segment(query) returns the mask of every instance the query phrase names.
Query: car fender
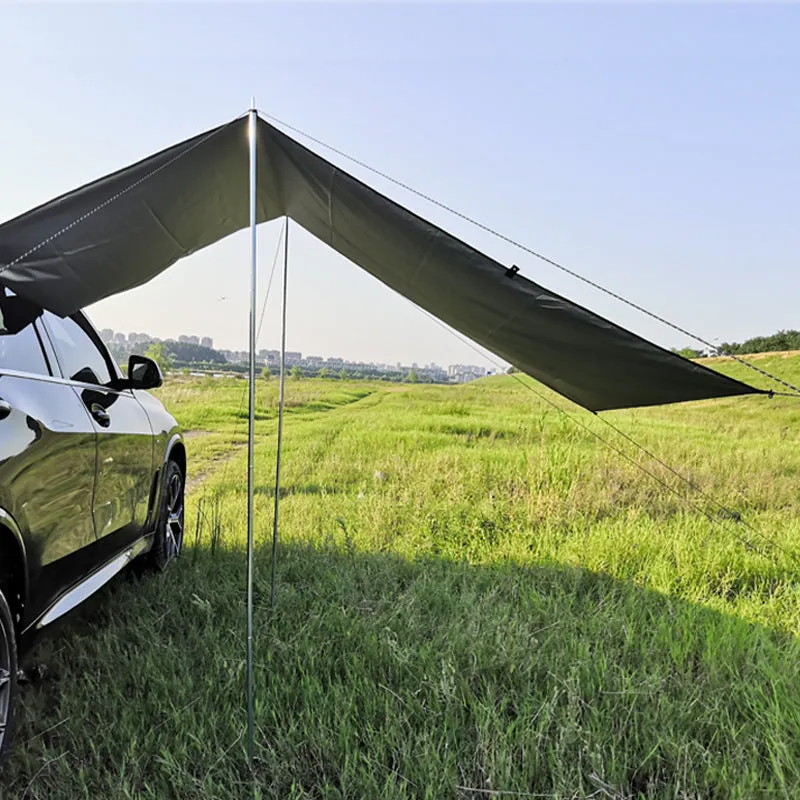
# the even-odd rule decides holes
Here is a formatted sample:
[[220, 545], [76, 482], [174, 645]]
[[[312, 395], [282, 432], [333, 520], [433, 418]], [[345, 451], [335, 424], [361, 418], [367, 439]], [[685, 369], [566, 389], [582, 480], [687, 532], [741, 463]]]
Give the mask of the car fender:
[[23, 563], [21, 593], [19, 600], [23, 608], [27, 607], [29, 588], [28, 559], [27, 549], [25, 539], [19, 526], [14, 518], [10, 513], [0, 506], [0, 526], [4, 527], [9, 531], [19, 547], [20, 555]]
[[167, 445], [165, 449], [165, 453], [162, 466], [165, 466], [168, 460], [170, 460], [173, 451], [176, 445], [180, 443], [185, 448], [184, 439], [182, 433], [179, 431], [174, 431], [170, 437]]
[[179, 445], [184, 448], [184, 456], [185, 454], [185, 446], [182, 432], [173, 430], [169, 435], [168, 443], [163, 452], [163, 458], [160, 465], [158, 477], [157, 488], [151, 508], [150, 518], [148, 528], [154, 528], [157, 523], [159, 511], [163, 497], [164, 488], [164, 480], [167, 462], [172, 458], [175, 448]]

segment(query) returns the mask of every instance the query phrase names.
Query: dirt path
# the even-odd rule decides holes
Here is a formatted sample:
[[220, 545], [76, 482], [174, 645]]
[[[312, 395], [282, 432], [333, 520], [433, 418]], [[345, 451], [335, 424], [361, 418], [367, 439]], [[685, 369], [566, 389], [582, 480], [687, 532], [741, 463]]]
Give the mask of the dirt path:
[[[239, 452], [247, 446], [247, 442], [230, 442], [224, 452], [214, 454], [204, 460], [198, 469], [194, 469], [190, 466], [185, 488], [187, 493], [191, 493], [200, 487], [206, 479], [230, 462]], [[348, 409], [358, 404], [367, 409], [373, 408], [383, 402], [389, 392], [396, 391], [403, 387], [388, 387], [388, 389], [380, 392], [376, 391], [371, 391], [364, 395], [324, 410], [315, 409], [306, 414], [295, 412], [291, 414], [299, 421], [322, 414], [334, 414], [338, 411]], [[219, 432], [203, 430], [189, 430], [184, 432], [184, 438], [186, 442], [217, 434]]]
[[[203, 482], [221, 467], [225, 465], [236, 456], [239, 451], [246, 447], [246, 442], [237, 442], [229, 444], [229, 449], [222, 453], [214, 455], [204, 461], [199, 469], [192, 469], [190, 465], [185, 488], [186, 492], [190, 493], [197, 489]], [[210, 431], [195, 430], [186, 432], [184, 436], [185, 440], [189, 441], [214, 434]]]

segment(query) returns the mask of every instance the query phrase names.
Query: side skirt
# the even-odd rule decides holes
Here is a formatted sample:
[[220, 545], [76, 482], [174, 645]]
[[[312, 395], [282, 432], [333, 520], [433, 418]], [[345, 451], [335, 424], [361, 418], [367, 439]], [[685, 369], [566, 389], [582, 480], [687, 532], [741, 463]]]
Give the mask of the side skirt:
[[145, 552], [150, 547], [150, 537], [145, 537], [135, 542], [121, 553], [117, 555], [90, 575], [64, 593], [48, 608], [35, 625], [38, 631], [65, 615], [91, 596], [118, 574], [135, 558]]

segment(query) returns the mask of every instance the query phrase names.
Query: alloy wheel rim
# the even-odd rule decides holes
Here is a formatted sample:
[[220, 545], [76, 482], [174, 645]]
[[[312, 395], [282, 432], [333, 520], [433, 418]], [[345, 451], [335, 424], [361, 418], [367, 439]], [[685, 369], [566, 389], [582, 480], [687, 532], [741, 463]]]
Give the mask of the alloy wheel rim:
[[0, 751], [2, 748], [6, 733], [11, 705], [12, 676], [11, 671], [11, 647], [7, 632], [0, 626]]
[[184, 507], [183, 502], [182, 479], [179, 474], [173, 474], [168, 487], [167, 504], [166, 536], [167, 546], [167, 554], [169, 558], [177, 557], [181, 551], [184, 527]]

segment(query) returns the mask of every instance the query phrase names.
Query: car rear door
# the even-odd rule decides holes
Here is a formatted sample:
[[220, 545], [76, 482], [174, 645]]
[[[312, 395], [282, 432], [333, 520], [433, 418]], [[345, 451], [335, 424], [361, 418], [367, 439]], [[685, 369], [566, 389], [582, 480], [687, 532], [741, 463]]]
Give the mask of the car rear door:
[[0, 335], [0, 505], [13, 516], [25, 536], [31, 592], [25, 618], [33, 619], [62, 591], [82, 577], [91, 558], [91, 547], [95, 542], [92, 505], [95, 479], [96, 447], [94, 427], [88, 414], [71, 387], [58, 378], [53, 354], [40, 322], [30, 324], [14, 335]]
[[153, 477], [153, 437], [148, 417], [131, 390], [114, 390], [108, 384], [120, 375], [108, 352], [91, 326], [81, 313], [62, 319], [45, 311], [44, 321], [51, 338], [63, 376], [70, 382], [74, 391], [91, 418], [97, 438], [97, 463], [93, 515], [97, 537], [115, 550], [139, 535], [146, 521]]

